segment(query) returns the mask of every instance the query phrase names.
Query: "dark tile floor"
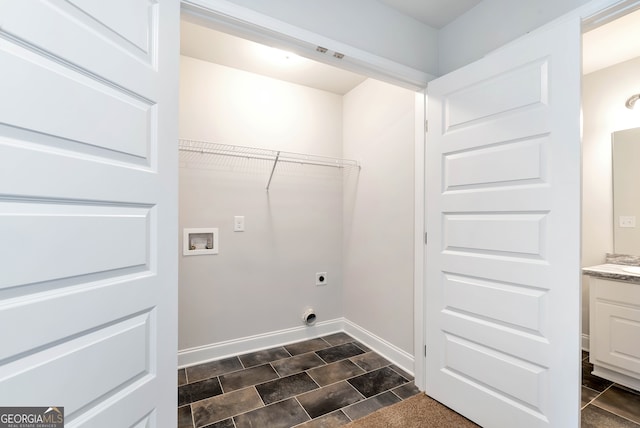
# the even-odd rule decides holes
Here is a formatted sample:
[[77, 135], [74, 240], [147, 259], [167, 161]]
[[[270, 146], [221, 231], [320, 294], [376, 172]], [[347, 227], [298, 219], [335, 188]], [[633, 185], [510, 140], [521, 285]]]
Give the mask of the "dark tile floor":
[[583, 351], [582, 360], [582, 409], [581, 414], [582, 428], [640, 428], [640, 393], [591, 374], [593, 366], [588, 360], [588, 353]]
[[[248, 427], [283, 428], [289, 427], [312, 428], [339, 427], [379, 409], [396, 403], [418, 393], [411, 376], [343, 332], [332, 335], [190, 367], [178, 370], [178, 428], [241, 428]], [[591, 374], [593, 367], [588, 361], [588, 352], [582, 352], [582, 428], [640, 428], [640, 393]]]
[[238, 428], [253, 427], [276, 428], [298, 427], [303, 428], [328, 428], [341, 426], [381, 408], [397, 403], [418, 393], [410, 375], [344, 333], [339, 333], [275, 348], [189, 367], [178, 370], [178, 428]]

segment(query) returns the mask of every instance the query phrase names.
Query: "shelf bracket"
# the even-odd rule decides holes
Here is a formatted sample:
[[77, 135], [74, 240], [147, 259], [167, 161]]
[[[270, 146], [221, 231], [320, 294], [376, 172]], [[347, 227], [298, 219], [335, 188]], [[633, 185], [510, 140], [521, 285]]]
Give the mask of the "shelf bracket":
[[267, 192], [269, 190], [270, 184], [272, 180], [273, 175], [280, 156], [280, 151], [278, 151], [275, 157], [273, 165], [268, 181], [266, 188]]

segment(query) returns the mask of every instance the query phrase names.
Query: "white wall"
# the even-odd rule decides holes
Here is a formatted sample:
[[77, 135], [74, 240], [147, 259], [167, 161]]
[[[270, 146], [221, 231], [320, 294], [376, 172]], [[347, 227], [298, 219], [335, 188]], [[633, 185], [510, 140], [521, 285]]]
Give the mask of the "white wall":
[[288, 0], [231, 0], [232, 2], [293, 25], [316, 33], [331, 39], [391, 60], [407, 66], [433, 75], [437, 74], [437, 30], [398, 12], [377, 1], [365, 0], [306, 0], [302, 1]]
[[363, 165], [357, 180], [352, 176], [345, 181], [344, 254], [344, 309], [346, 318], [408, 353], [413, 354], [413, 269], [414, 165], [415, 93], [376, 80], [368, 80], [344, 96], [344, 157], [358, 159]]
[[[342, 174], [335, 169], [310, 166], [291, 166], [276, 172], [269, 193], [265, 191], [271, 163], [222, 157], [204, 167], [196, 163], [180, 168], [180, 230], [185, 227], [218, 227], [220, 231], [219, 255], [179, 256], [179, 350], [192, 348], [300, 326], [303, 309], [310, 305], [315, 308], [319, 321], [342, 317]], [[342, 146], [342, 98], [337, 95], [244, 72], [182, 56], [180, 83], [180, 137], [184, 138], [334, 156], [341, 156]], [[245, 215], [246, 232], [233, 232], [234, 215]], [[315, 272], [328, 271], [329, 285], [315, 287]]]
[[[638, 92], [638, 75], [640, 75], [640, 57], [632, 60], [583, 76], [583, 183], [582, 234], [582, 266], [590, 266], [604, 263], [605, 252], [613, 252], [612, 180], [611, 159], [611, 132], [640, 126], [640, 113], [637, 108], [629, 111], [623, 104], [629, 96]], [[588, 335], [588, 277], [583, 277], [583, 333]]]
[[441, 29], [438, 34], [438, 60], [439, 64], [438, 75], [442, 75], [479, 59], [488, 53], [564, 14], [590, 1], [589, 0], [484, 0], [475, 7], [457, 19]]

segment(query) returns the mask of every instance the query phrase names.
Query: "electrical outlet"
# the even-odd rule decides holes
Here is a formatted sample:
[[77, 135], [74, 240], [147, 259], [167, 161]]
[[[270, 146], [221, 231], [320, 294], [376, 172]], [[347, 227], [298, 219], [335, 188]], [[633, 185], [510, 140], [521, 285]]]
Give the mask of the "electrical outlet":
[[316, 275], [316, 284], [317, 286], [322, 285], [326, 285], [327, 283], [327, 273], [325, 272], [317, 272]]
[[235, 216], [234, 219], [234, 231], [237, 232], [243, 232], [245, 229], [245, 217], [243, 216]]
[[619, 216], [619, 226], [622, 228], [635, 228], [636, 226], [636, 217], [634, 216]]

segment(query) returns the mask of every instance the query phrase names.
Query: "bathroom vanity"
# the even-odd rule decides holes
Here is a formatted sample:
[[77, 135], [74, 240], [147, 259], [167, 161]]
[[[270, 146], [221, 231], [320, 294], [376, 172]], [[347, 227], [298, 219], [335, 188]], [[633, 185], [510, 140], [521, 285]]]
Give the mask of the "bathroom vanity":
[[590, 294], [590, 361], [594, 366], [593, 374], [640, 391], [640, 267], [622, 264], [608, 263], [583, 269], [583, 273], [589, 276]]

